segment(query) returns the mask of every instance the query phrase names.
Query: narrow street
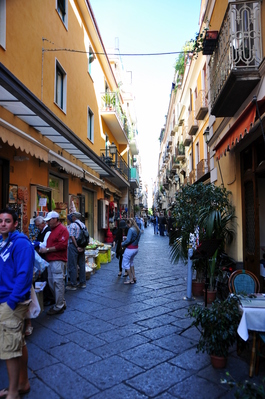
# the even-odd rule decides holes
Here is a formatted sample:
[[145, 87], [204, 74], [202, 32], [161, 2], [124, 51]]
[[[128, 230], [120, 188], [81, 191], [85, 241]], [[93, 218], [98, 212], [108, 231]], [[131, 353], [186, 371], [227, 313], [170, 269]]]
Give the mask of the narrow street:
[[[196, 343], [199, 335], [197, 329], [189, 329], [181, 334], [191, 321], [185, 316], [190, 303], [182, 299], [186, 294], [186, 280], [187, 268], [184, 264], [172, 265], [169, 260], [168, 238], [153, 234], [153, 226], [148, 226], [141, 238], [139, 252], [135, 261], [137, 283], [133, 285], [123, 285], [124, 277], [118, 277], [118, 262], [116, 258], [110, 263], [103, 266], [88, 280], [86, 289], [66, 293], [67, 309], [62, 315], [48, 317], [45, 310], [33, 323], [34, 331], [27, 341], [29, 356], [29, 373], [32, 392], [22, 397], [28, 399], [91, 398], [95, 399], [180, 398], [186, 399], [221, 398], [234, 398], [233, 394], [226, 385], [221, 385], [220, 380], [228, 369], [236, 380], [248, 379], [250, 348], [239, 358], [234, 347], [230, 354], [227, 369], [218, 371], [212, 368], [208, 354], [196, 354]], [[4, 361], [0, 361], [0, 388], [8, 387], [8, 378]], [[259, 378], [254, 377], [252, 381], [260, 381], [264, 373], [264, 361], [261, 361]]]

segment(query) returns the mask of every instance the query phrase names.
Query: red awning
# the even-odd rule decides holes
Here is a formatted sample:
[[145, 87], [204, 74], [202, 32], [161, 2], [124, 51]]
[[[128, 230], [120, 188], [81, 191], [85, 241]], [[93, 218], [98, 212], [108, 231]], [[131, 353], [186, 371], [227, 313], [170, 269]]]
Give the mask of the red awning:
[[[220, 159], [221, 156], [226, 155], [226, 152], [231, 150], [234, 146], [242, 140], [246, 134], [248, 134], [258, 116], [257, 115], [256, 102], [250, 102], [240, 115], [236, 121], [228, 131], [225, 135], [215, 147], [216, 154], [215, 155], [216, 159]], [[265, 101], [265, 97], [261, 98], [263, 99], [257, 101], [261, 116], [263, 114], [264, 110]]]

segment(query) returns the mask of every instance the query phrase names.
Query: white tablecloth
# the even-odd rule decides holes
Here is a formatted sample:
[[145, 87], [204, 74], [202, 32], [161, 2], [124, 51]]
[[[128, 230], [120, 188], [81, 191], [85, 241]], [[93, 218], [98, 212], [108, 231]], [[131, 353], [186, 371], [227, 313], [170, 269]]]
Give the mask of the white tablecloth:
[[248, 337], [249, 337], [248, 330], [256, 331], [265, 332], [265, 300], [264, 302], [264, 307], [247, 307], [241, 306], [242, 315], [239, 326], [237, 331], [240, 337], [245, 341], [247, 341]]

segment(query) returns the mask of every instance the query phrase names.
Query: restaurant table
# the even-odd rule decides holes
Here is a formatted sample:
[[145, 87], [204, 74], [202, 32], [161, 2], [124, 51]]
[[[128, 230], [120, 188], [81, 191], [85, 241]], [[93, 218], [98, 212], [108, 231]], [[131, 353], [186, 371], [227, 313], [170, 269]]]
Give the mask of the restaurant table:
[[241, 303], [240, 308], [242, 315], [237, 331], [240, 337], [245, 341], [247, 341], [249, 336], [249, 331], [253, 331], [253, 340], [251, 357], [250, 366], [249, 376], [252, 377], [253, 375], [255, 361], [256, 355], [256, 332], [265, 332], [265, 294], [255, 294], [256, 298], [247, 298], [241, 299]]

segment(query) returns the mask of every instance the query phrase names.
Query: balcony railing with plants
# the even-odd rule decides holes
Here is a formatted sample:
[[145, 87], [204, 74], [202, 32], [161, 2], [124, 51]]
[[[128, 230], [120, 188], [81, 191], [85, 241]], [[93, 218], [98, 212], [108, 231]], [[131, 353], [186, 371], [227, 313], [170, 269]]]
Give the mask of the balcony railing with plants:
[[127, 136], [129, 136], [130, 127], [126, 116], [123, 112], [118, 95], [117, 93], [113, 92], [104, 92], [106, 93], [101, 93], [101, 112], [115, 112], [116, 116], [120, 123]]
[[114, 169], [118, 172], [125, 177], [126, 180], [129, 180], [129, 169], [128, 165], [124, 160], [116, 148], [116, 153], [112, 154], [110, 152], [110, 148], [105, 148], [107, 149], [101, 149], [100, 151], [101, 155], [101, 159], [110, 167]]
[[200, 90], [197, 97], [195, 101], [195, 116], [197, 120], [203, 120], [206, 115], [208, 111], [208, 102], [206, 96], [206, 90]]
[[185, 147], [183, 143], [180, 143], [180, 144], [176, 146], [175, 151], [175, 157], [177, 161], [183, 160], [185, 157]]
[[216, 49], [211, 58], [210, 70], [211, 88], [211, 101], [214, 102], [221, 91], [228, 77], [232, 70], [253, 70], [257, 69], [262, 59], [262, 49], [261, 14], [261, 1], [241, 1], [237, 3], [230, 3], [227, 10], [222, 26], [219, 33], [218, 44]]

